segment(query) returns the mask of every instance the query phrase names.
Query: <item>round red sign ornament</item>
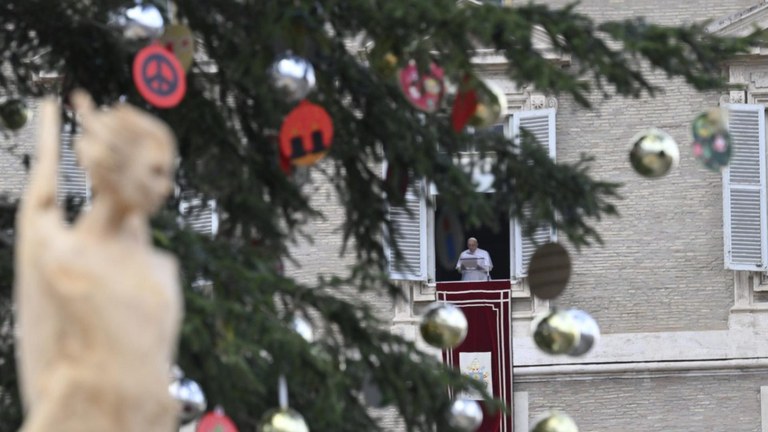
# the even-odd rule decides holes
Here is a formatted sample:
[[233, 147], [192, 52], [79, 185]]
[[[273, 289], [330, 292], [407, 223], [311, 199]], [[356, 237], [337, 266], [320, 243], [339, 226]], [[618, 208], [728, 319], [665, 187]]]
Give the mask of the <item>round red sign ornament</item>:
[[171, 108], [179, 104], [186, 92], [186, 78], [184, 70], [176, 57], [165, 48], [158, 44], [154, 44], [144, 48], [137, 53], [133, 63], [133, 76], [134, 82], [140, 94], [152, 105], [159, 108]]
[[333, 134], [333, 127], [331, 118], [323, 107], [304, 100], [286, 116], [281, 127], [279, 135], [281, 154], [295, 166], [306, 166], [311, 165], [326, 155], [331, 145]]
[[238, 432], [238, 429], [232, 420], [222, 412], [215, 411], [208, 413], [202, 417], [197, 427], [196, 432]]

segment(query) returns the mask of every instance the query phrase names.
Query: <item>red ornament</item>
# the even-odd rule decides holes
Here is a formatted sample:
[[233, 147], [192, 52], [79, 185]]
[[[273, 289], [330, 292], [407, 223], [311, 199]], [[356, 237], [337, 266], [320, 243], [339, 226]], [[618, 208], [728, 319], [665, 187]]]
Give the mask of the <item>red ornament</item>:
[[325, 156], [331, 145], [333, 134], [333, 127], [331, 118], [321, 106], [306, 101], [303, 101], [286, 116], [281, 127], [279, 137], [281, 154], [289, 160], [291, 164], [298, 166], [308, 166]]
[[196, 432], [238, 432], [238, 429], [232, 420], [222, 412], [216, 411], [208, 413], [202, 417], [196, 429]]
[[134, 82], [140, 94], [151, 104], [159, 108], [171, 108], [177, 105], [184, 97], [186, 90], [186, 78], [184, 70], [176, 57], [165, 48], [158, 44], [154, 44], [144, 48], [137, 53], [133, 63], [133, 76]]
[[458, 133], [462, 131], [477, 110], [478, 104], [477, 92], [473, 89], [458, 92], [453, 105], [451, 115], [451, 121], [454, 131]]
[[444, 70], [434, 63], [431, 63], [428, 71], [423, 74], [420, 73], [415, 62], [411, 61], [408, 65], [401, 69], [399, 73], [399, 83], [407, 101], [420, 110], [431, 113], [437, 111], [444, 93]]

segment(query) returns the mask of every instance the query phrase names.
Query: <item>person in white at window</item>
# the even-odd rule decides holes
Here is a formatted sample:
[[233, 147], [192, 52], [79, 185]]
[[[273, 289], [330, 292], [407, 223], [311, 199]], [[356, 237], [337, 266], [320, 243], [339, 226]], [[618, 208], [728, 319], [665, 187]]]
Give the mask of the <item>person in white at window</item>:
[[467, 245], [468, 249], [462, 252], [459, 257], [456, 268], [462, 275], [462, 281], [478, 281], [490, 279], [490, 272], [493, 268], [493, 264], [490, 256], [488, 252], [482, 249], [478, 248], [478, 242], [476, 238], [470, 237], [467, 241]]

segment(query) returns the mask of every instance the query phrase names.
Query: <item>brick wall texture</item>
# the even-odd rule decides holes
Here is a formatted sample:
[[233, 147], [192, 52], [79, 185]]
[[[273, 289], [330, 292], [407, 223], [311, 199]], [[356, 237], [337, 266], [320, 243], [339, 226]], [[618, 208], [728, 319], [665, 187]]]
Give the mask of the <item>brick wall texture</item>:
[[560, 381], [544, 383], [516, 383], [515, 392], [528, 392], [530, 423], [532, 427], [534, 419], [552, 409], [567, 413], [576, 421], [580, 432], [761, 432], [760, 386], [768, 383], [768, 372], [744, 375], [672, 376], [649, 378]]

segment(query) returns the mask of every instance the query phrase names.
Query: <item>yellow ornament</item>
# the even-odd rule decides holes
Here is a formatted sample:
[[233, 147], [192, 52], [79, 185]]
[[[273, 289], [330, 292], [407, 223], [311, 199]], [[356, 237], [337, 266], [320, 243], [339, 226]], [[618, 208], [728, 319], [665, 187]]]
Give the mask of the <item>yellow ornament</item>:
[[195, 41], [192, 32], [186, 25], [174, 24], [166, 27], [164, 32], [160, 39], [160, 43], [172, 52], [180, 62], [185, 71], [188, 71], [194, 61]]

